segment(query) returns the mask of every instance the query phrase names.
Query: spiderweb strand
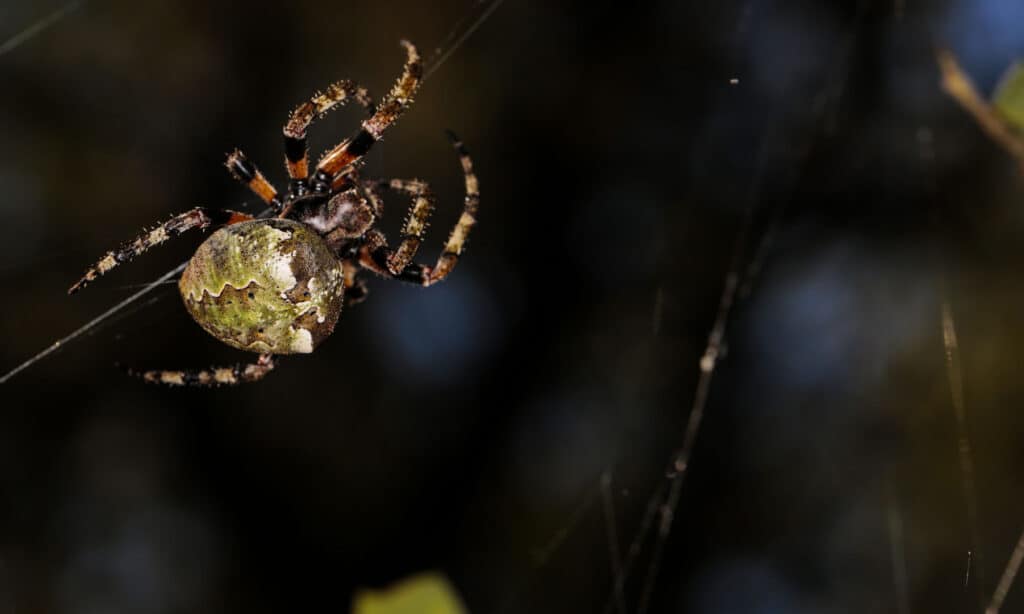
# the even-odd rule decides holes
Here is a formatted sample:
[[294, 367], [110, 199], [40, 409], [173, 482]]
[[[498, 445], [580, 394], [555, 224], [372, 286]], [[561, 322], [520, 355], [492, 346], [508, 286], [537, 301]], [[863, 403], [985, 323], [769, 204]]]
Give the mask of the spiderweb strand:
[[543, 546], [535, 549], [531, 552], [532, 566], [532, 572], [525, 577], [508, 590], [506, 596], [501, 600], [500, 605], [493, 610], [497, 614], [519, 613], [523, 609], [518, 603], [519, 596], [523, 594], [528, 586], [536, 580], [535, 576], [559, 550], [568, 538], [572, 534], [594, 506], [598, 500], [599, 488], [588, 486], [585, 490], [581, 500], [569, 515], [568, 519], [547, 541]]
[[890, 555], [898, 614], [910, 614], [909, 584], [908, 580], [905, 533], [901, 508], [895, 496], [891, 483], [887, 483], [886, 491], [887, 503], [887, 519], [890, 547]]
[[657, 507], [658, 521], [657, 538], [648, 571], [644, 580], [636, 614], [645, 614], [649, 606], [657, 574], [681, 495], [683, 482], [702, 422], [712, 379], [717, 362], [722, 353], [726, 328], [739, 284], [740, 271], [745, 256], [747, 239], [753, 223], [753, 196], [759, 192], [764, 170], [766, 148], [762, 145], [756, 178], [751, 189], [752, 200], [746, 209], [743, 223], [736, 240], [731, 263], [714, 321], [705, 350], [700, 360], [700, 374], [687, 422], [682, 445], [674, 454], [667, 476], [670, 480], [668, 494], [663, 503]]
[[123, 300], [66, 336], [59, 339], [45, 349], [16, 367], [12, 370], [0, 377], [0, 384], [4, 384], [16, 375], [99, 325], [109, 318], [149, 293], [184, 270], [188, 262], [184, 262], [166, 273], [146, 286], [141, 290]]
[[605, 607], [603, 614], [611, 614], [616, 603], [615, 599], [617, 595], [624, 592], [625, 583], [640, 555], [644, 541], [657, 515], [659, 503], [663, 498], [665, 493], [665, 484], [663, 480], [658, 489], [649, 501], [640, 522], [639, 528], [629, 546], [620, 574], [614, 577], [612, 590]]
[[[436, 60], [428, 61], [424, 73], [422, 80], [424, 81], [428, 78], [445, 63], [452, 54], [459, 49], [470, 36], [503, 4], [505, 0], [493, 0], [483, 11], [478, 18], [471, 23], [456, 39], [449, 48], [438, 56]], [[448, 40], [452, 39], [450, 34]]]
[[0, 45], [0, 57], [12, 51], [41, 33], [69, 14], [82, 6], [86, 0], [74, 0], [53, 12], [16, 34]]
[[[741, 274], [748, 237], [751, 231], [754, 205], [759, 193], [764, 171], [765, 148], [770, 139], [766, 138], [762, 141], [762, 151], [758, 158], [758, 169], [749, 194], [746, 216], [737, 238], [729, 271], [726, 277], [715, 320], [700, 362], [700, 374], [681, 446], [673, 453], [667, 474], [669, 480], [668, 493], [660, 507], [656, 502], [661, 500], [660, 489], [650, 501], [657, 509], [659, 522], [653, 551], [638, 601], [637, 614], [646, 614], [650, 605], [658, 572], [680, 499], [684, 480], [701, 425], [715, 368], [722, 351], [727, 324], [741, 281]], [[815, 113], [819, 118], [823, 117], [831, 97], [837, 97], [842, 91], [848, 71], [847, 67], [860, 25], [864, 20], [869, 2], [862, 0], [858, 5], [854, 24], [839, 49], [839, 64], [833, 72], [836, 81], [826, 88], [826, 95], [815, 108]], [[781, 217], [776, 215], [771, 227], [763, 235], [750, 266], [742, 277], [744, 286], [750, 286], [751, 276], [760, 270], [766, 249]], [[800, 156], [805, 160], [811, 149], [810, 140]]]
[[[0, 377], [0, 384], [4, 384], [12, 378], [34, 364], [65, 346], [88, 331], [96, 329], [112, 316], [167, 282], [184, 269], [188, 262], [184, 262], [171, 270], [68, 335], [62, 338]], [[423, 81], [440, 68], [451, 56], [496, 10], [505, 0], [494, 0], [486, 6], [478, 18], [471, 23], [462, 33], [455, 37], [458, 25], [465, 22], [465, 17], [457, 23], [456, 27], [447, 38], [446, 42], [455, 38], [454, 42], [434, 60], [428, 61]], [[9, 51], [37, 34], [83, 4], [86, 0], [75, 0], [17, 35], [0, 46], [0, 55]], [[271, 213], [271, 209], [266, 209], [258, 217], [265, 217]]]
[[[146, 285], [142, 289], [123, 300], [64, 337], [59, 339], [49, 346], [0, 377], [0, 385], [4, 384], [21, 372], [53, 353], [64, 347], [70, 342], [90, 331], [106, 324], [110, 318], [161, 286], [171, 281], [184, 270], [188, 263], [187, 261], [180, 264]], [[265, 217], [271, 214], [274, 210], [266, 208], [257, 217]]]
[[[608, 546], [612, 577], [617, 578], [622, 576], [622, 564], [612, 491], [612, 472], [608, 470], [601, 475], [600, 485]], [[613, 590], [614, 603], [618, 614], [627, 614], [623, 588], [617, 585]]]

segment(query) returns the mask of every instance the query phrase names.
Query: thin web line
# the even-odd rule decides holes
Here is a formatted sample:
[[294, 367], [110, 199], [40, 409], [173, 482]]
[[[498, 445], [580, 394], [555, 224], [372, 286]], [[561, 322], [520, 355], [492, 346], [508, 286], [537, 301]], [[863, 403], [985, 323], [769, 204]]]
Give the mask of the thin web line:
[[657, 507], [659, 521], [655, 546], [642, 589], [637, 609], [637, 614], [644, 614], [648, 609], [653, 592], [657, 574], [681, 495], [684, 480], [701, 425], [715, 369], [722, 352], [726, 329], [735, 300], [748, 239], [753, 223], [753, 210], [763, 179], [769, 139], [764, 138], [760, 150], [755, 178], [752, 183], [742, 225], [735, 242], [732, 259], [720, 299], [714, 323], [710, 332], [705, 350], [699, 362], [700, 373], [686, 427], [682, 444], [674, 454], [667, 476], [670, 480], [668, 494], [663, 504]]
[[424, 73], [423, 79], [424, 81], [440, 68], [455, 51], [459, 49], [466, 40], [503, 4], [505, 0], [494, 0], [481, 14], [456, 40], [449, 49], [445, 52], [431, 65], [427, 69]]
[[[681, 496], [683, 484], [701, 425], [715, 369], [722, 350], [729, 317], [740, 287], [746, 245], [752, 225], [753, 211], [763, 178], [766, 148], [770, 140], [767, 136], [762, 142], [762, 149], [758, 159], [758, 167], [749, 195], [745, 219], [737, 237], [732, 260], [721, 295], [715, 321], [709, 334], [707, 345], [699, 363], [700, 373], [681, 446], [673, 453], [667, 474], [669, 481], [667, 496], [659, 507], [655, 503], [661, 499], [661, 490], [652, 497], [649, 507], [657, 507], [659, 521], [654, 550], [643, 582], [637, 609], [637, 614], [645, 614], [650, 605], [659, 568]], [[859, 28], [867, 14], [868, 0], [860, 0], [854, 23], [839, 49], [839, 64], [833, 72], [836, 81], [825, 88], [825, 94], [814, 109], [819, 118], [823, 117], [831, 97], [838, 97], [845, 83], [849, 61]], [[747, 273], [755, 273], [760, 269], [767, 245], [765, 239], [775, 234], [774, 227], [780, 219], [777, 215], [770, 229], [764, 234], [753, 258], [756, 267]], [[801, 153], [805, 161], [812, 148], [809, 141]], [[747, 286], [752, 282], [748, 277], [742, 285]]]
[[905, 533], [901, 508], [893, 490], [891, 483], [887, 483], [886, 494], [888, 502], [887, 509], [887, 519], [890, 547], [890, 555], [898, 614], [910, 614], [909, 584], [908, 580]]
[[666, 485], [663, 480], [658, 489], [650, 499], [640, 522], [639, 528], [629, 546], [624, 563], [621, 567], [621, 573], [614, 578], [612, 590], [605, 607], [604, 614], [611, 614], [612, 610], [616, 603], [615, 597], [624, 591], [625, 583], [640, 555], [644, 540], [653, 524], [659, 508], [659, 502], [664, 496]]
[[[187, 266], [186, 261], [148, 284], [139, 291], [125, 299], [66, 336], [59, 339], [49, 346], [0, 377], [0, 384], [4, 384], [21, 372], [62, 348], [85, 333], [98, 327], [109, 318], [170, 280]], [[424, 81], [445, 63], [453, 53], [491, 16], [505, 0], [495, 0], [485, 8], [482, 14], [474, 21], [467, 28], [443, 54], [430, 64], [423, 77]], [[85, 0], [76, 0], [20, 33], [0, 47], [0, 55], [24, 42], [82, 4]], [[271, 209], [266, 209], [258, 217], [264, 217], [270, 213]], [[453, 34], [449, 34], [446, 40], [451, 40]], [[458, 23], [465, 23], [465, 17]]]
[[81, 7], [85, 2], [85, 0], [74, 0], [27, 27], [0, 45], [0, 56], [7, 54], [38, 35], [75, 10]]
[[[600, 485], [608, 546], [612, 577], [617, 578], [622, 575], [622, 563], [612, 490], [612, 472], [608, 470], [601, 475]], [[613, 587], [613, 596], [616, 609], [619, 614], [627, 614], [624, 592], [621, 586], [617, 585]]]
[[141, 290], [123, 300], [65, 337], [59, 339], [45, 349], [1, 377], [0, 384], [5, 383], [16, 375], [94, 328], [112, 316], [149, 293], [184, 270], [187, 261], [171, 270], [149, 284]]
[[[568, 520], [556, 531], [552, 535], [542, 547], [533, 550], [531, 554], [533, 573], [543, 568], [558, 551], [597, 502], [600, 488], [586, 487], [582, 499], [569, 515]], [[494, 611], [500, 614], [504, 614], [508, 612], [518, 612], [523, 609], [518, 606], [517, 599], [535, 579], [531, 577], [522, 579], [513, 589], [509, 590], [499, 606]]]

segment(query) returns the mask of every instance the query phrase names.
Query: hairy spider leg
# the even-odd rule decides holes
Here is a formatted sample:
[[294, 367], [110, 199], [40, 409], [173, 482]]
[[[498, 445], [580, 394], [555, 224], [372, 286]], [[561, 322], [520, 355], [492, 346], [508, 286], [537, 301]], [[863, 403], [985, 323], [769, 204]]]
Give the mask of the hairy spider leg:
[[353, 178], [357, 183], [357, 187], [365, 197], [373, 210], [375, 216], [379, 219], [383, 217], [384, 210], [382, 188], [388, 182], [380, 180], [360, 180], [357, 173], [352, 173]]
[[386, 187], [406, 194], [412, 197], [412, 203], [401, 231], [402, 239], [397, 249], [388, 254], [386, 262], [387, 269], [391, 275], [396, 275], [403, 271], [411, 262], [422, 242], [423, 236], [428, 226], [428, 220], [435, 207], [436, 199], [428, 184], [419, 180], [393, 179], [389, 181], [367, 181], [362, 185], [373, 184], [366, 192], [374, 195], [375, 190]]
[[447, 134], [459, 157], [464, 176], [465, 190], [464, 207], [459, 219], [452, 231], [443, 251], [424, 285], [430, 285], [445, 278], [454, 267], [464, 248], [465, 242], [472, 228], [476, 224], [476, 220], [480, 199], [478, 180], [474, 172], [471, 158], [463, 143], [450, 129]]
[[369, 293], [365, 280], [359, 277], [361, 269], [357, 263], [347, 259], [342, 259], [342, 264], [344, 284], [344, 306], [346, 307], [364, 302]]
[[362, 128], [352, 137], [344, 141], [328, 152], [320, 159], [313, 181], [313, 189], [319, 191], [327, 191], [338, 174], [343, 172], [367, 153], [374, 143], [378, 141], [386, 128], [393, 124], [412, 102], [412, 97], [419, 87], [423, 72], [421, 59], [414, 45], [404, 39], [401, 43], [407, 51], [407, 58], [402, 75], [372, 115], [362, 122]]
[[252, 215], [230, 210], [222, 210], [197, 207], [174, 217], [142, 235], [114, 250], [108, 252], [95, 264], [87, 270], [81, 279], [69, 288], [68, 294], [73, 294], [119, 265], [130, 261], [138, 255], [188, 230], [195, 228], [204, 229], [211, 225], [228, 225], [253, 219]]
[[251, 191], [276, 212], [280, 212], [283, 207], [276, 190], [252, 162], [239, 149], [235, 149], [226, 159], [225, 165], [232, 177], [247, 186]]
[[303, 188], [308, 177], [308, 159], [307, 130], [314, 120], [321, 118], [329, 111], [336, 107], [343, 106], [352, 98], [372, 114], [374, 106], [368, 91], [351, 80], [340, 80], [328, 86], [325, 91], [314, 94], [310, 100], [299, 105], [291, 114], [283, 129], [286, 167], [290, 178], [295, 182], [295, 187]]
[[465, 181], [465, 198], [463, 210], [445, 245], [444, 249], [433, 268], [420, 264], [407, 264], [396, 272], [391, 270], [390, 264], [397, 254], [389, 251], [380, 232], [372, 236], [368, 233], [366, 242], [361, 253], [360, 262], [363, 266], [380, 274], [389, 276], [399, 280], [426, 286], [430, 286], [444, 279], [453, 270], [465, 246], [465, 242], [476, 221], [480, 198], [478, 182], [470, 156], [461, 140], [449, 130], [447, 134], [460, 159]]
[[229, 386], [261, 380], [275, 368], [275, 362], [272, 354], [261, 353], [257, 361], [253, 363], [235, 365], [227, 367], [214, 367], [202, 370], [151, 370], [139, 372], [128, 369], [129, 374], [140, 378], [149, 383], [167, 384], [171, 386], [210, 387]]

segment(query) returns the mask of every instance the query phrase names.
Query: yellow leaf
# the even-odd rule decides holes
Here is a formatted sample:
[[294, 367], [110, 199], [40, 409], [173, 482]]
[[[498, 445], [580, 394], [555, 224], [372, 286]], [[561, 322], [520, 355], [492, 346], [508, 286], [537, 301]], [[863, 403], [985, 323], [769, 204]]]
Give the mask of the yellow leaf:
[[353, 601], [352, 614], [468, 614], [468, 613], [452, 586], [443, 575], [435, 572], [426, 572], [405, 579], [383, 590], [364, 589], [357, 592]]
[[1024, 63], [1017, 61], [1008, 69], [1001, 79], [993, 96], [992, 104], [1002, 117], [1017, 131], [1024, 132]]

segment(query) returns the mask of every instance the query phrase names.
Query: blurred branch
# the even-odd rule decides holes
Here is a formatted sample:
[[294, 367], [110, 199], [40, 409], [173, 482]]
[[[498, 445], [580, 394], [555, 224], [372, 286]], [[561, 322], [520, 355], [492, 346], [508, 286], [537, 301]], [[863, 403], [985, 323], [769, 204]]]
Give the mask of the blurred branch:
[[85, 0], [74, 0], [32, 24], [5, 41], [0, 46], [0, 56], [5, 55], [39, 34], [81, 6]]
[[1024, 559], [1024, 533], [1022, 533], [1013, 551], [998, 585], [994, 593], [990, 604], [984, 614], [999, 614], [1006, 597], [1011, 587], [1015, 580], [1021, 564]]
[[993, 140], [1024, 165], [1024, 139], [1005, 121], [979, 92], [952, 52], [944, 48], [938, 48], [936, 52], [937, 61], [942, 75], [942, 88], [964, 108]]
[[958, 443], [957, 447], [965, 509], [967, 514], [970, 548], [968, 552], [968, 565], [965, 577], [965, 588], [969, 581], [972, 561], [976, 568], [976, 584], [979, 591], [987, 590], [985, 560], [981, 548], [981, 542], [978, 526], [978, 510], [974, 462], [968, 427], [960, 353], [954, 316], [948, 294], [948, 288], [943, 288], [944, 297], [941, 303], [942, 332], [948, 381], [956, 425]]

